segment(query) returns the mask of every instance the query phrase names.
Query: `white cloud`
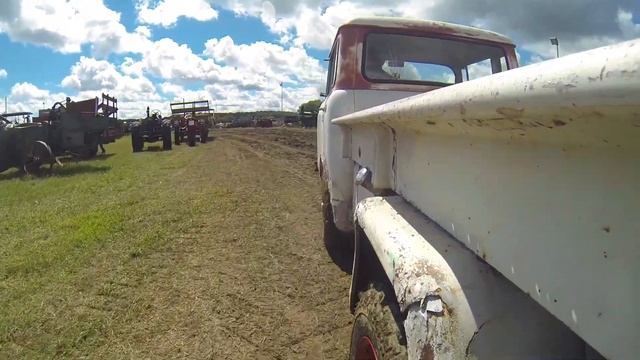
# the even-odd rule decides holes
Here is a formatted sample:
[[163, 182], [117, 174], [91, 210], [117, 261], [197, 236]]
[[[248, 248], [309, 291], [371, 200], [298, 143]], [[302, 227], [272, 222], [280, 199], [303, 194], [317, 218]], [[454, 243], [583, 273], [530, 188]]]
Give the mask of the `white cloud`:
[[74, 93], [70, 97], [74, 100], [80, 100], [99, 97], [101, 93], [106, 93], [118, 98], [119, 118], [142, 117], [148, 105], [153, 109], [160, 109], [165, 103], [164, 98], [158, 94], [153, 83], [143, 74], [142, 70], [134, 60], [127, 57], [119, 67], [107, 61], [82, 56], [70, 69], [70, 74], [63, 78], [60, 85]]
[[210, 39], [205, 44], [204, 54], [209, 56], [217, 62], [239, 70], [243, 73], [248, 73], [256, 77], [261, 77], [268, 81], [272, 80], [278, 83], [284, 81], [298, 84], [321, 82], [323, 69], [318, 60], [309, 56], [302, 47], [291, 47], [287, 49], [280, 45], [264, 42], [258, 42], [251, 44], [242, 44], [236, 45], [231, 37], [226, 36], [220, 39]]
[[0, 69], [0, 79], [5, 78], [8, 76], [8, 72], [5, 69], [1, 68]]
[[194, 19], [200, 21], [207, 21], [217, 19], [218, 13], [206, 0], [162, 0], [155, 5], [155, 7], [150, 7], [150, 0], [141, 0], [136, 6], [138, 13], [138, 19], [140, 22], [154, 25], [160, 25], [164, 27], [174, 26], [180, 17], [185, 17]]
[[633, 14], [640, 14], [640, 2], [633, 0], [602, 1], [598, 0], [568, 0], [560, 2], [547, 0], [505, 2], [501, 0], [487, 0], [471, 2], [467, 0], [407, 0], [393, 2], [388, 0], [359, 0], [337, 1], [305, 0], [300, 1], [274, 0], [269, 1], [251, 0], [221, 0], [215, 2], [239, 14], [258, 17], [274, 33], [281, 37], [281, 42], [308, 46], [320, 49], [329, 49], [337, 28], [346, 21], [355, 17], [378, 15], [412, 17], [461, 23], [501, 32], [513, 38], [519, 46], [543, 54], [546, 58], [553, 50], [548, 43], [548, 37], [556, 36], [564, 40], [565, 54], [640, 36], [638, 25], [633, 23]]
[[61, 85], [78, 91], [80, 95], [93, 94], [90, 97], [96, 96], [103, 92], [112, 94], [117, 97], [122, 102], [142, 102], [150, 100], [159, 100], [160, 96], [156, 93], [156, 89], [152, 82], [146, 77], [138, 75], [133, 76], [120, 73], [115, 66], [107, 61], [82, 56], [77, 63], [72, 66], [71, 73], [62, 80]]
[[43, 101], [45, 107], [51, 107], [55, 101], [64, 101], [67, 96], [65, 93], [53, 93], [47, 90], [38, 88], [36, 85], [26, 82], [13, 84], [8, 99], [8, 112], [28, 111], [37, 114], [37, 111], [43, 107]]
[[[104, 91], [119, 97], [124, 115], [143, 113], [146, 106], [167, 109], [169, 101], [178, 98], [190, 99], [207, 97], [221, 109], [234, 110], [278, 109], [280, 105], [280, 82], [285, 82], [285, 108], [294, 109], [302, 102], [318, 97], [325, 71], [322, 63], [308, 54], [308, 47], [328, 51], [339, 25], [354, 17], [377, 15], [408, 16], [470, 24], [501, 32], [514, 38], [520, 47], [534, 53], [533, 60], [555, 57], [555, 48], [549, 44], [548, 37], [559, 37], [561, 55], [640, 36], [640, 25], [633, 22], [640, 9], [638, 0], [567, 0], [562, 2], [542, 0], [532, 2], [491, 0], [471, 3], [465, 0], [405, 0], [398, 2], [383, 0], [270, 0], [141, 0], [136, 3], [138, 21], [142, 24], [130, 33], [121, 22], [120, 14], [107, 8], [102, 0], [0, 0], [0, 33], [6, 33], [11, 40], [45, 46], [62, 53], [77, 53], [88, 47], [93, 55], [81, 57], [60, 83], [76, 97], [93, 97]], [[206, 42], [202, 54], [194, 53], [193, 48], [169, 38], [153, 39], [151, 26], [174, 26], [182, 17], [202, 21], [216, 20], [220, 8], [229, 9], [239, 15], [259, 18], [279, 39], [279, 44], [263, 42], [238, 44], [229, 36], [213, 38]], [[33, 96], [54, 97], [62, 93], [51, 94], [28, 83], [15, 84], [15, 97], [26, 96], [25, 90], [34, 90]], [[102, 59], [112, 52], [125, 54], [124, 60], [117, 65]], [[160, 78], [158, 86], [152, 82]]]
[[626, 11], [622, 9], [618, 9], [617, 18], [617, 23], [624, 37], [629, 39], [633, 38], [640, 37], [640, 24], [633, 23], [633, 15], [630, 11]]
[[7, 0], [0, 3], [0, 33], [5, 32], [13, 41], [30, 43], [45, 46], [62, 53], [79, 53], [84, 45], [89, 45], [92, 51], [99, 56], [104, 56], [111, 52], [136, 52], [147, 44], [150, 33], [143, 28], [138, 28], [137, 32], [129, 33], [120, 21], [120, 14], [106, 7], [102, 0]]

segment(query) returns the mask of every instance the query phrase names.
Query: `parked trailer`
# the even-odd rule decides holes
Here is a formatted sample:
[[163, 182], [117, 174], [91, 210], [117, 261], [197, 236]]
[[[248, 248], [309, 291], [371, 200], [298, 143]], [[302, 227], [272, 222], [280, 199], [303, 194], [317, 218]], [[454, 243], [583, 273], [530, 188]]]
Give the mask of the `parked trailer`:
[[41, 165], [48, 164], [51, 166], [56, 162], [55, 157], [50, 147], [46, 142], [48, 134], [48, 129], [46, 125], [37, 123], [25, 122], [13, 122], [9, 119], [14, 116], [30, 116], [32, 113], [13, 113], [0, 115], [0, 173], [12, 167], [15, 167], [27, 173], [35, 172]]
[[51, 109], [40, 112], [37, 122], [48, 125], [49, 132], [47, 141], [56, 156], [60, 156], [66, 154], [70, 154], [84, 158], [90, 158], [96, 155], [99, 147], [105, 140], [104, 136], [112, 125], [112, 118], [117, 112], [117, 108], [105, 105], [104, 100], [109, 95], [102, 94], [102, 103], [96, 98], [79, 101], [72, 101], [69, 97], [63, 102], [56, 102]]
[[117, 98], [109, 96], [109, 94], [104, 94], [103, 92], [101, 102], [97, 107], [104, 117], [108, 118], [108, 126], [102, 135], [102, 143], [111, 143], [113, 142], [124, 134], [124, 130], [123, 125], [118, 119], [118, 111]]
[[[637, 359], [640, 324], [635, 302], [640, 294], [640, 246], [636, 238], [640, 231], [640, 141], [640, 39], [517, 69], [514, 47], [509, 39], [488, 31], [437, 22], [393, 19], [358, 19], [340, 27], [331, 55], [326, 99], [318, 117], [319, 166], [324, 185], [323, 206], [327, 233], [336, 239], [331, 230], [352, 231], [355, 250], [350, 305], [356, 316], [352, 334], [351, 359], [467, 359], [561, 359]], [[453, 76], [434, 78], [433, 65], [417, 79], [415, 69], [432, 63], [447, 65]], [[472, 63], [483, 62], [493, 75], [467, 82]], [[367, 58], [381, 65], [389, 77], [368, 67]], [[414, 65], [411, 80], [400, 73], [406, 65]]]
[[[111, 117], [118, 110], [98, 103], [98, 98], [75, 102], [68, 98], [63, 102], [56, 102], [51, 109], [41, 110], [38, 117], [34, 118], [32, 122], [30, 117], [31, 113], [19, 113], [5, 114], [0, 121], [0, 172], [12, 167], [16, 167], [27, 173], [35, 171], [42, 165], [59, 163], [57, 157], [69, 154], [85, 158], [89, 158], [97, 155], [98, 147], [102, 145], [105, 132], [109, 129]], [[6, 118], [19, 117], [18, 121], [11, 121]], [[103, 104], [105, 95], [103, 93]]]

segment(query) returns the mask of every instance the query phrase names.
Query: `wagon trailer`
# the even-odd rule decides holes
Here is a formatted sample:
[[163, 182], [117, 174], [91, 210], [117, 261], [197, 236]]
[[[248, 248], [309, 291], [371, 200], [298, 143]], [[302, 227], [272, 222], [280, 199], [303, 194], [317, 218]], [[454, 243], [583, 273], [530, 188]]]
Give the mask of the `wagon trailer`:
[[37, 170], [41, 165], [46, 164], [52, 166], [56, 161], [51, 149], [46, 142], [48, 131], [47, 126], [39, 123], [26, 122], [20, 123], [8, 120], [15, 116], [27, 116], [31, 113], [13, 113], [0, 115], [0, 173], [12, 167], [15, 167], [27, 173]]
[[[109, 128], [111, 119], [117, 114], [117, 107], [104, 105], [105, 96], [109, 98], [110, 104], [117, 103], [116, 99], [103, 94], [103, 102], [99, 103], [98, 97], [76, 102], [68, 98], [63, 102], [56, 102], [50, 109], [40, 110], [39, 115], [31, 120], [30, 113], [18, 113], [4, 114], [0, 126], [0, 172], [12, 167], [16, 167], [27, 173], [35, 171], [43, 164], [53, 165], [59, 156], [70, 155], [82, 158], [89, 158], [94, 157], [103, 141], [103, 136]], [[22, 117], [22, 120], [10, 121], [9, 117]]]
[[172, 116], [175, 117], [174, 124], [174, 132], [175, 144], [178, 145], [186, 138], [189, 146], [195, 146], [197, 140], [205, 144], [208, 138], [209, 129], [212, 124], [213, 110], [209, 106], [209, 102], [205, 100], [196, 101], [171, 103], [170, 105]]
[[101, 102], [98, 104], [97, 108], [108, 121], [108, 127], [102, 135], [102, 143], [111, 143], [115, 141], [118, 137], [122, 136], [123, 132], [122, 126], [118, 120], [118, 108], [117, 99], [108, 95], [103, 93]]
[[74, 102], [68, 97], [65, 102], [56, 102], [48, 112], [40, 114], [39, 121], [48, 125], [49, 131], [49, 144], [56, 155], [70, 154], [82, 158], [90, 158], [96, 155], [104, 133], [109, 129], [111, 114], [118, 109], [106, 110], [96, 98]]

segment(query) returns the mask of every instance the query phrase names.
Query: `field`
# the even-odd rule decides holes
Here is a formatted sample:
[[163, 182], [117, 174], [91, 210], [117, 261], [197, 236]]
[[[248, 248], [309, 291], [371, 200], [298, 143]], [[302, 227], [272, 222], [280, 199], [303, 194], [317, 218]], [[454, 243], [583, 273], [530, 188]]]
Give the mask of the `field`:
[[317, 174], [314, 170], [315, 150], [315, 131], [299, 129], [232, 129], [212, 131], [215, 141], [192, 148], [182, 145], [169, 152], [155, 151], [132, 154], [128, 137], [106, 146], [108, 154], [86, 162], [69, 161], [48, 175], [33, 178], [8, 171], [0, 175], [0, 358], [172, 358], [253, 359], [341, 359], [347, 356], [351, 318], [348, 308], [349, 275], [334, 262], [322, 242]]

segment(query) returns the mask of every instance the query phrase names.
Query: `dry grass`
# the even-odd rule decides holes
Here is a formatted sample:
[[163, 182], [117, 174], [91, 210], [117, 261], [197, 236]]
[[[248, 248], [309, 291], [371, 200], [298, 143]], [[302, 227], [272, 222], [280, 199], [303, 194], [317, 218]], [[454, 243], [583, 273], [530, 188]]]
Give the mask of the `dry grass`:
[[[95, 358], [173, 358], [256, 359], [303, 358], [331, 359], [346, 358], [350, 329], [347, 302], [349, 278], [332, 263], [322, 244], [316, 175], [313, 171], [314, 155], [308, 153], [316, 135], [311, 131], [272, 129], [225, 130], [214, 142], [193, 148], [180, 146], [169, 152], [130, 153], [128, 138], [110, 146], [116, 155], [102, 160], [69, 165], [46, 178], [17, 178], [10, 174], [0, 174], [0, 215], [3, 219], [0, 235], [0, 358], [90, 357]], [[73, 176], [60, 176], [62, 170]]]

